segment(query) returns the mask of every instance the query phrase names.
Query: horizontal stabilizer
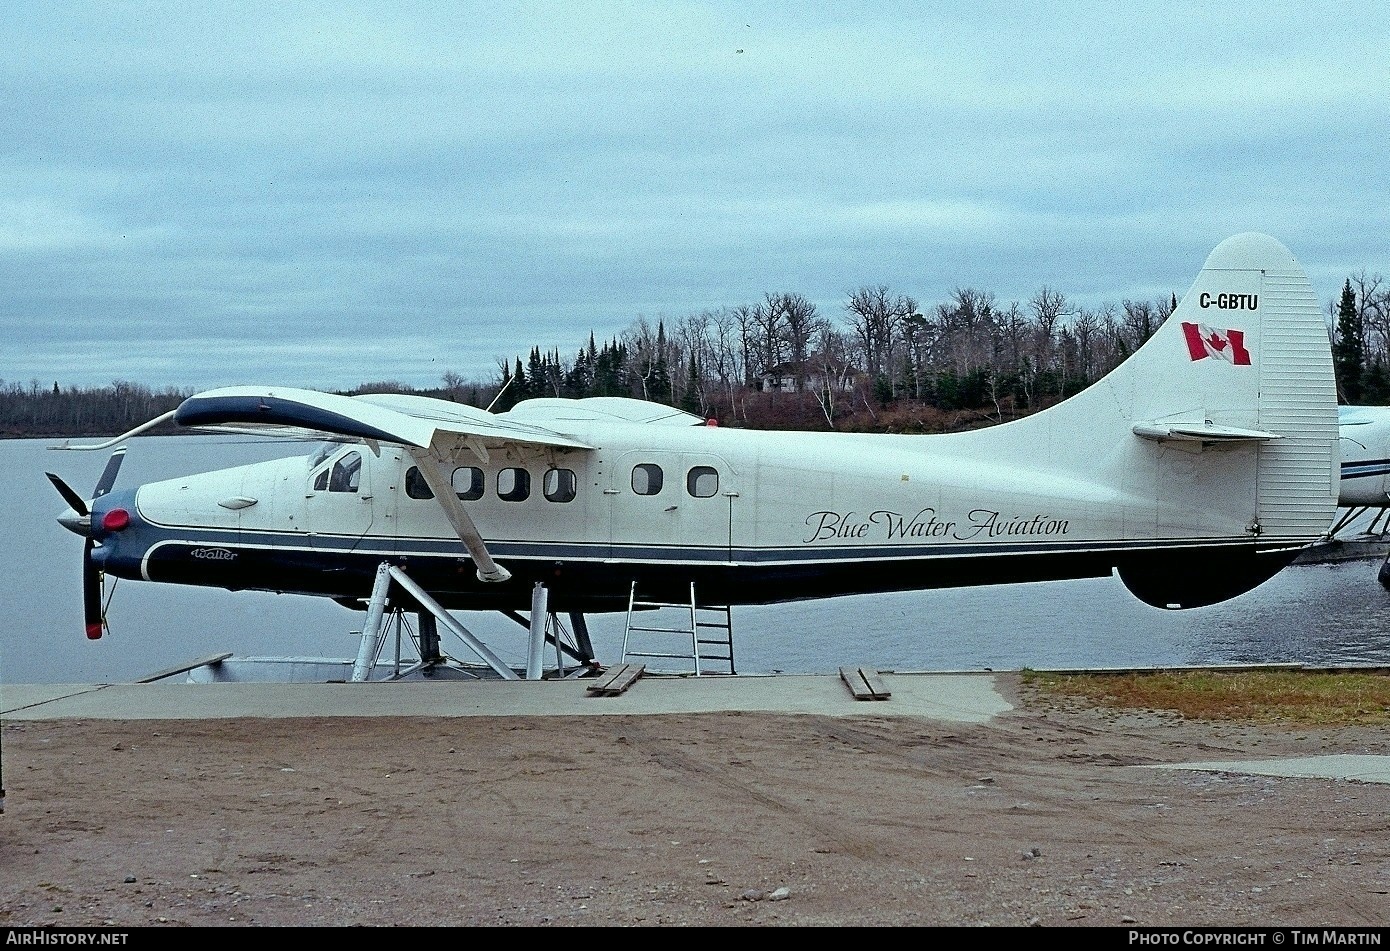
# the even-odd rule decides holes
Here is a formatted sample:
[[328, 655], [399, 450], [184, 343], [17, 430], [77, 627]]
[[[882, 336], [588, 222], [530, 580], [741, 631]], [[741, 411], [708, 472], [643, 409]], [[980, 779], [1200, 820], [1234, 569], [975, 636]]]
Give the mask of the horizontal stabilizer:
[[1209, 422], [1197, 423], [1169, 423], [1152, 421], [1135, 424], [1132, 429], [1135, 435], [1148, 439], [1159, 441], [1175, 440], [1182, 441], [1213, 442], [1260, 442], [1284, 438], [1279, 434], [1258, 430], [1216, 425]]

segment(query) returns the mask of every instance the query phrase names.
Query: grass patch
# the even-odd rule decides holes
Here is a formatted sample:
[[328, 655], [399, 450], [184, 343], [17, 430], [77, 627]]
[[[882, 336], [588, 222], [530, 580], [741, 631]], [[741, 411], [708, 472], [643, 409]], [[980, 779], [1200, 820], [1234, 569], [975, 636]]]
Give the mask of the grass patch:
[[1298, 725], [1377, 725], [1390, 723], [1390, 675], [1372, 672], [1342, 672], [1256, 669], [1247, 671], [1203, 670], [1069, 674], [1023, 671], [1023, 683], [1043, 693], [1077, 699], [1099, 706], [1120, 709], [1166, 710], [1194, 720], [1221, 720]]

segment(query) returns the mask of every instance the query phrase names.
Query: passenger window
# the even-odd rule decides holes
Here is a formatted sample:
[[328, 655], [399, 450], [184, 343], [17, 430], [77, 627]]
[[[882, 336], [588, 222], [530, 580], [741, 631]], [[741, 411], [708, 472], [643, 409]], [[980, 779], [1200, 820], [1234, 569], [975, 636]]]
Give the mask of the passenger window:
[[530, 478], [529, 471], [523, 468], [513, 467], [500, 470], [497, 476], [497, 496], [504, 501], [515, 502], [522, 501], [529, 497], [530, 489]]
[[346, 454], [337, 461], [332, 467], [329, 487], [329, 492], [358, 492], [360, 481], [362, 458], [359, 452], [354, 451]]
[[655, 464], [640, 464], [634, 467], [632, 474], [632, 488], [636, 494], [646, 496], [656, 495], [661, 491], [663, 484], [663, 472], [660, 466]]
[[716, 469], [706, 466], [696, 466], [689, 470], [687, 477], [687, 491], [690, 496], [700, 498], [705, 498], [713, 496], [717, 493], [719, 485], [719, 477]]
[[545, 498], [550, 501], [564, 503], [571, 501], [577, 496], [577, 481], [576, 474], [570, 469], [551, 468], [545, 473], [543, 481], [543, 489]]
[[482, 497], [484, 490], [484, 479], [482, 469], [475, 467], [460, 467], [454, 470], [451, 481], [453, 489], [458, 498], [463, 501], [472, 501]]
[[433, 492], [428, 485], [418, 467], [412, 466], [407, 471], [405, 483], [406, 493], [409, 498], [425, 500], [434, 498]]

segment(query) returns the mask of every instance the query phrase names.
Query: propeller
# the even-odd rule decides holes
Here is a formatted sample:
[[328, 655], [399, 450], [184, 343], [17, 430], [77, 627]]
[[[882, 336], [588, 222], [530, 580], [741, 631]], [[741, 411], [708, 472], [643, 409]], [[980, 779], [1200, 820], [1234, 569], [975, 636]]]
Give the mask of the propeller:
[[[102, 576], [92, 556], [95, 545], [90, 505], [82, 497], [56, 474], [48, 472], [47, 477], [71, 510], [71, 514], [65, 512], [57, 519], [66, 528], [84, 537], [82, 573], [83, 608], [86, 636], [92, 640], [101, 638], [105, 625], [101, 604]], [[111, 491], [126, 452], [126, 447], [121, 447], [112, 454], [99, 478], [92, 497], [93, 502]]]

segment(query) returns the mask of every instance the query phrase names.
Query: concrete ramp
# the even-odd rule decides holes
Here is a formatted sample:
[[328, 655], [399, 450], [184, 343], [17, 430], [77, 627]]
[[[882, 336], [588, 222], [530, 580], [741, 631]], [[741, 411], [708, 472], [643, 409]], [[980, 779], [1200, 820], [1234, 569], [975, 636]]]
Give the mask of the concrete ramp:
[[807, 675], [668, 677], [645, 675], [614, 696], [596, 696], [587, 689], [592, 680], [321, 683], [276, 684], [263, 683], [60, 685], [0, 685], [0, 715], [12, 720], [91, 719], [177, 719], [390, 716], [458, 717], [462, 716], [662, 714], [741, 711], [816, 714], [834, 716], [916, 717], [950, 722], [985, 723], [1013, 708], [997, 689], [993, 674], [884, 673], [879, 676], [891, 698], [867, 705], [855, 699], [838, 676]]

